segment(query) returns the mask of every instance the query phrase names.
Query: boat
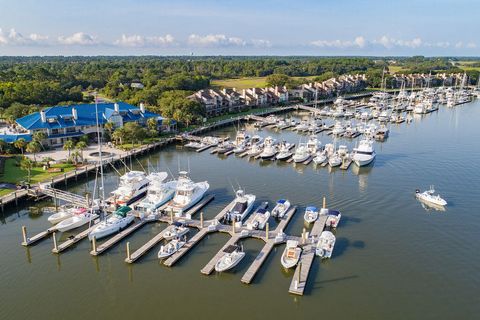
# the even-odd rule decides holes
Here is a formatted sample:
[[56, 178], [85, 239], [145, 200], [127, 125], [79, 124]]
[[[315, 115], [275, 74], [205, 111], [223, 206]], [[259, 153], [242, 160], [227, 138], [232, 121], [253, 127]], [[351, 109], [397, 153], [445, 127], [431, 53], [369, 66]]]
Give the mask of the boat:
[[175, 253], [186, 244], [186, 241], [184, 241], [178, 238], [174, 238], [176, 239], [173, 239], [165, 245], [162, 245], [158, 253], [158, 258], [160, 259], [164, 259], [174, 254]]
[[179, 172], [179, 176], [176, 187], [175, 194], [172, 200], [167, 204], [166, 211], [172, 211], [176, 213], [182, 213], [190, 208], [201, 200], [209, 188], [209, 185], [207, 181], [200, 182], [196, 183], [191, 180], [188, 175], [186, 171]]
[[375, 140], [380, 141], [384, 141], [387, 137], [388, 139], [389, 133], [389, 128], [382, 124], [377, 130], [375, 134]]
[[177, 221], [170, 225], [164, 230], [163, 235], [164, 239], [169, 240], [173, 239], [174, 238], [179, 238], [185, 235], [189, 232], [189, 228], [185, 226], [181, 223]]
[[247, 229], [252, 230], [259, 229], [259, 230], [264, 228], [270, 216], [270, 212], [263, 208], [259, 207], [255, 211], [252, 215], [252, 216], [247, 223], [246, 226]]
[[360, 141], [358, 148], [354, 148], [353, 160], [356, 165], [360, 167], [365, 166], [369, 164], [375, 159], [376, 155], [375, 151], [373, 147], [373, 142], [370, 138], [365, 138]]
[[315, 135], [311, 135], [308, 140], [306, 145], [308, 150], [310, 154], [315, 154], [320, 148], [321, 143], [320, 143]]
[[337, 210], [334, 210], [323, 208], [320, 211], [320, 215], [327, 215], [327, 219], [325, 223], [326, 226], [331, 228], [335, 228], [337, 227], [339, 222], [340, 222], [341, 217], [341, 213]]
[[246, 151], [248, 146], [245, 142], [244, 144], [241, 144], [237, 146], [233, 149], [234, 154], [238, 154], [242, 153]]
[[148, 215], [156, 212], [157, 208], [158, 209], [172, 199], [175, 193], [177, 181], [164, 182], [168, 175], [166, 172], [154, 172], [146, 177], [151, 181], [148, 187], [147, 194], [145, 198], [135, 205], [135, 209], [142, 215]]
[[58, 208], [58, 212], [55, 213], [49, 216], [47, 219], [51, 224], [56, 224], [71, 217], [77, 212], [80, 210], [87, 210], [83, 208], [77, 208], [73, 206], [65, 205]]
[[317, 151], [313, 159], [313, 162], [318, 165], [319, 164], [321, 164], [327, 161], [326, 151]]
[[244, 253], [240, 246], [236, 245], [231, 245], [229, 246], [223, 250], [224, 253], [216, 263], [215, 266], [215, 270], [218, 272], [223, 272], [233, 268], [234, 267], [245, 257], [245, 251]]
[[224, 218], [226, 222], [230, 222], [234, 221], [237, 222], [241, 222], [249, 213], [252, 209], [256, 196], [251, 194], [245, 194], [243, 190], [236, 190], [236, 197], [233, 204], [226, 214]]
[[424, 202], [433, 204], [439, 206], [445, 206], [447, 205], [447, 201], [442, 198], [441, 198], [439, 194], [435, 195], [435, 190], [433, 186], [430, 186], [430, 189], [423, 192], [421, 192], [418, 188], [415, 193], [416, 197], [416, 198]]
[[216, 149], [217, 154], [224, 154], [228, 152], [233, 150], [236, 146], [236, 145], [229, 141], [225, 141], [218, 145], [218, 146]]
[[278, 160], [285, 160], [292, 156], [292, 152], [290, 152], [291, 147], [292, 149], [292, 144], [291, 144], [284, 141], [279, 145], [278, 152], [275, 157]]
[[108, 202], [114, 205], [129, 205], [145, 195], [147, 192], [147, 188], [150, 182], [145, 173], [141, 171], [130, 171], [120, 177], [119, 187], [115, 190], [111, 192], [112, 196], [110, 198]]
[[328, 163], [330, 166], [331, 167], [336, 167], [341, 165], [342, 163], [342, 159], [338, 153], [336, 152], [334, 153], [328, 157]]
[[293, 161], [296, 163], [300, 163], [306, 161], [310, 156], [310, 154], [306, 144], [304, 143], [299, 143], [298, 147], [297, 147], [293, 156]]
[[319, 215], [319, 212], [317, 208], [313, 206], [308, 206], [305, 211], [304, 218], [305, 222], [309, 224], [314, 222], [318, 219]]
[[328, 231], [323, 231], [320, 236], [317, 243], [316, 248], [316, 252], [315, 250], [316, 255], [323, 259], [331, 258], [335, 243], [336, 239], [335, 235], [332, 232]]
[[343, 122], [337, 121], [334, 126], [332, 130], [332, 134], [335, 136], [340, 135], [344, 133], [346, 129], [342, 123]]
[[263, 152], [263, 146], [258, 144], [253, 144], [249, 151], [248, 150], [248, 155], [251, 157], [257, 156]]
[[134, 217], [131, 213], [132, 208], [128, 206], [122, 206], [106, 219], [98, 223], [91, 231], [88, 236], [90, 240], [102, 238], [118, 232], [127, 226], [134, 221]]
[[288, 269], [294, 267], [298, 262], [302, 253], [302, 249], [298, 245], [298, 241], [294, 240], [288, 240], [285, 248], [283, 253], [281, 257], [281, 264], [282, 264], [284, 268]]
[[282, 199], [278, 200], [275, 207], [273, 208], [271, 213], [273, 217], [283, 218], [286, 213], [289, 209], [291, 205], [289, 201], [285, 199]]
[[242, 129], [240, 130], [238, 130], [236, 135], [235, 142], [235, 146], [237, 147], [241, 145], [245, 145], [250, 139], [250, 137], [246, 131]]
[[98, 213], [98, 208], [93, 208], [90, 210], [83, 208], [81, 209], [85, 209], [78, 213], [77, 213], [70, 217], [56, 224], [54, 228], [60, 232], [65, 232], [82, 226], [88, 223], [92, 222], [99, 217]]
[[275, 140], [271, 137], [266, 137], [264, 141], [264, 147], [262, 152], [259, 156], [263, 159], [268, 159], [272, 158], [276, 155], [277, 151], [277, 147], [275, 143]]

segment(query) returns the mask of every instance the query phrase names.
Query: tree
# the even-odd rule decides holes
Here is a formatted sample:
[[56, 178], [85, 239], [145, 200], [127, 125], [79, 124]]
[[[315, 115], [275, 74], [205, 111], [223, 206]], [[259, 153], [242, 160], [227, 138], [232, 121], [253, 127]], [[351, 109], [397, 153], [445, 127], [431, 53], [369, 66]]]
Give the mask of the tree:
[[123, 144], [124, 138], [125, 140], [126, 132], [124, 127], [120, 127], [116, 129], [115, 130], [112, 134], [112, 138], [114, 139], [116, 144]]
[[26, 181], [30, 182], [31, 172], [32, 169], [34, 164], [29, 158], [25, 157], [20, 161], [20, 168], [23, 170], [28, 172], [28, 180]]
[[71, 158], [76, 166], [78, 163], [79, 156], [80, 158], [81, 156], [80, 151], [76, 150], [74, 150], [71, 155]]
[[105, 122], [104, 129], [107, 134], [109, 138], [112, 138], [112, 134], [115, 128], [115, 124], [113, 122], [109, 121], [106, 124]]
[[54, 159], [50, 157], [44, 157], [43, 156], [42, 161], [46, 163], [45, 164], [47, 167], [48, 169], [50, 166], [50, 162], [53, 161], [54, 161]]
[[205, 113], [205, 110], [203, 106], [197, 102], [186, 98], [188, 93], [184, 91], [178, 90], [168, 91], [162, 94], [162, 96], [158, 102], [162, 116], [173, 119], [179, 122], [184, 122], [188, 126], [193, 122], [200, 121], [203, 117]]
[[84, 159], [83, 151], [87, 148], [87, 144], [83, 141], [79, 141], [78, 143], [77, 141], [76, 148], [79, 152], [80, 150], [81, 156], [82, 162]]
[[154, 137], [158, 134], [158, 122], [156, 118], [150, 118], [147, 120], [147, 124], [148, 134], [149, 136]]
[[26, 140], [23, 138], [21, 138], [17, 140], [13, 143], [15, 147], [21, 151], [22, 155], [24, 154], [24, 149], [27, 144]]
[[4, 153], [5, 151], [5, 147], [6, 149], [7, 143], [2, 139], [0, 139], [0, 153]]
[[68, 158], [70, 158], [71, 154], [71, 150], [74, 149], [75, 145], [74, 141], [70, 139], [66, 141], [63, 146], [63, 149], [68, 151]]
[[42, 131], [37, 131], [33, 133], [32, 137], [32, 141], [34, 141], [38, 143], [43, 150], [44, 148], [43, 143], [42, 143], [47, 137], [46, 133]]
[[34, 160], [35, 163], [36, 161], [36, 153], [40, 152], [41, 150], [41, 145], [36, 141], [31, 141], [33, 142], [28, 143], [26, 147], [26, 151], [33, 154]]
[[291, 80], [290, 77], [284, 74], [274, 74], [267, 76], [266, 81], [266, 82], [268, 86], [271, 86], [273, 87], [277, 86], [282, 87], [288, 82]]
[[124, 125], [125, 134], [125, 138], [131, 141], [133, 146], [136, 141], [140, 141], [144, 139], [146, 134], [146, 133], [145, 129], [135, 122], [129, 122]]

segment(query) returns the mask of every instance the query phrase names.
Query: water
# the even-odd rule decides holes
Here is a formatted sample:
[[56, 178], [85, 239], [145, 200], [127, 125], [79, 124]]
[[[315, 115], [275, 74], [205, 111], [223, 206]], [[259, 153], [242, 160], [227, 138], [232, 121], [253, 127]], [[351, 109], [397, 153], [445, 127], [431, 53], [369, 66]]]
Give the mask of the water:
[[[315, 317], [345, 319], [475, 319], [479, 311], [480, 260], [479, 169], [480, 156], [477, 130], [480, 117], [480, 101], [452, 109], [442, 107], [439, 112], [416, 118], [413, 124], [392, 125], [390, 138], [384, 143], [376, 143], [377, 159], [373, 167], [358, 170], [353, 166], [347, 171], [281, 163], [252, 161], [231, 157], [224, 158], [204, 152], [199, 154], [173, 146], [141, 159], [142, 164], [177, 171], [179, 162], [184, 170], [189, 165], [194, 181], [208, 180], [216, 199], [205, 209], [205, 218], [211, 218], [235, 196], [231, 184], [239, 184], [249, 192], [257, 195], [257, 201], [275, 201], [283, 196], [301, 207], [285, 232], [299, 235], [303, 227], [303, 210], [306, 205], [321, 205], [322, 196], [326, 195], [328, 207], [342, 210], [343, 216], [337, 233], [337, 243], [332, 260], [321, 262], [316, 258], [304, 297], [288, 295], [288, 289], [293, 273], [284, 271], [279, 260], [284, 246], [275, 249], [251, 285], [242, 285], [240, 279], [264, 243], [253, 238], [243, 242], [247, 256], [233, 272], [218, 275], [202, 276], [199, 271], [228, 239], [224, 234], [211, 234], [172, 268], [161, 265], [156, 258], [158, 246], [133, 265], [124, 264], [126, 240], [99, 257], [90, 257], [88, 240], [84, 240], [59, 256], [50, 253], [53, 240], [47, 239], [30, 248], [21, 248], [21, 226], [26, 225], [30, 235], [48, 228], [46, 215], [38, 216], [26, 209], [8, 211], [1, 217], [0, 234], [1, 265], [0, 270], [1, 298], [0, 319], [98, 319], [161, 318], [174, 319], [197, 318], [259, 319], [265, 317], [278, 319]], [[413, 195], [415, 188], [426, 189], [432, 183], [449, 204], [445, 212], [424, 209]], [[146, 226], [127, 239], [135, 250], [165, 226], [158, 224]], [[290, 142], [298, 143], [299, 135], [288, 131], [278, 134], [265, 128], [259, 134], [286, 138]], [[106, 175], [106, 191], [112, 190], [118, 181], [117, 174], [110, 170]], [[93, 187], [93, 180], [86, 180], [69, 189], [79, 193]], [[234, 128], [226, 128], [217, 134], [234, 134]], [[325, 135], [318, 135], [323, 144], [332, 139]], [[134, 159], [133, 166], [140, 167]]]

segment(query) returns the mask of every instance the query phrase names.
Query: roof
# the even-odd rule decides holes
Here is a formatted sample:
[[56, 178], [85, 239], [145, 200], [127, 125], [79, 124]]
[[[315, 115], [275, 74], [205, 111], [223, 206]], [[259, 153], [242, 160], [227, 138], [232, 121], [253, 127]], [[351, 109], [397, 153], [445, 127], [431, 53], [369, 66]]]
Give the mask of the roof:
[[[96, 117], [95, 104], [78, 104], [80, 105], [60, 106], [55, 106], [44, 109], [45, 114], [47, 121], [42, 123], [40, 112], [36, 112], [16, 120], [19, 125], [28, 130], [43, 129], [50, 129], [96, 125]], [[153, 118], [164, 119], [157, 114], [147, 111], [144, 113], [139, 112], [140, 109], [124, 102], [118, 102], [119, 110], [120, 114], [125, 122], [133, 121], [137, 121], [143, 118]], [[99, 120], [99, 124], [103, 124], [109, 121], [112, 116], [116, 115], [114, 103], [103, 103], [98, 104]], [[75, 107], [78, 116], [75, 120], [72, 115], [72, 111]]]
[[5, 135], [0, 135], [0, 139], [6, 142], [7, 143], [12, 143], [22, 138], [25, 139], [26, 142], [28, 142], [32, 141], [32, 136], [29, 134], [7, 134]]

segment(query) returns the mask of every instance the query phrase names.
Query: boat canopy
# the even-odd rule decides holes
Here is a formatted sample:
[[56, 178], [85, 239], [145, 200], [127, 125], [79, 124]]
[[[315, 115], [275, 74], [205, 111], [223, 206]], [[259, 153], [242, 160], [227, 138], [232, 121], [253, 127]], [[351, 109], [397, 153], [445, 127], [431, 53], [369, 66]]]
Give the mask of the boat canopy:
[[174, 226], [179, 227], [183, 226], [183, 223], [176, 221], [171, 224]]
[[231, 253], [235, 251], [239, 248], [237, 245], [230, 245], [224, 249], [223, 252], [227, 253]]
[[232, 212], [237, 213], [242, 213], [246, 210], [247, 206], [247, 202], [246, 200], [243, 200], [236, 202], [232, 210]]
[[267, 212], [266, 209], [260, 208], [258, 210], [257, 208], [257, 213], [265, 214]]
[[306, 211], [312, 211], [317, 212], [318, 210], [316, 207], [312, 206], [308, 206], [307, 208], [306, 206]]
[[123, 206], [121, 207], [115, 211], [115, 214], [122, 217], [126, 217], [127, 213], [133, 209], [128, 206]]
[[328, 215], [337, 216], [341, 215], [341, 213], [339, 211], [335, 210], [329, 210]]
[[286, 203], [286, 199], [281, 199], [276, 202], [279, 204], [285, 204]]

